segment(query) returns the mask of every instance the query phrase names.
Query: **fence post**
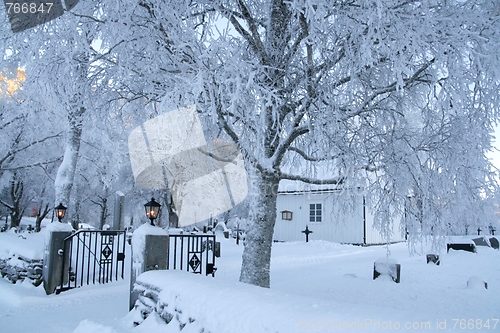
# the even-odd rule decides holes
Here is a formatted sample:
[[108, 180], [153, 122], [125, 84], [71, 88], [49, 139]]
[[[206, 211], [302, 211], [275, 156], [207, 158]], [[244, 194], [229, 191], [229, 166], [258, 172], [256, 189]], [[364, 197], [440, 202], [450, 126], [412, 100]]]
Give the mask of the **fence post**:
[[[45, 291], [47, 295], [54, 293], [58, 285], [60, 285], [61, 281], [63, 266], [63, 256], [68, 256], [69, 254], [64, 248], [64, 239], [71, 234], [72, 228], [67, 224], [63, 224], [58, 222], [54, 222], [48, 226], [46, 232], [43, 266], [43, 283]], [[52, 228], [49, 228], [52, 224], [56, 225]], [[56, 230], [61, 229], [63, 230]]]
[[151, 270], [164, 270], [167, 268], [167, 264], [169, 249], [169, 237], [166, 231], [158, 227], [152, 226], [146, 223], [144, 224], [135, 231], [132, 237], [132, 257], [131, 255], [132, 264], [130, 284], [130, 288], [129, 309], [132, 310], [138, 297], [140, 292], [134, 290], [134, 285], [138, 276], [144, 272]]

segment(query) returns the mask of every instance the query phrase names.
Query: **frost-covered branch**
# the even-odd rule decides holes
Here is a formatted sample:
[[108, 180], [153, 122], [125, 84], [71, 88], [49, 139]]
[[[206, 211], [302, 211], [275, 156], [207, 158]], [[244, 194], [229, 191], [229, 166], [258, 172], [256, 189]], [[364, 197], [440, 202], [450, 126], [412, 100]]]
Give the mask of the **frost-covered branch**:
[[[382, 95], [397, 91], [398, 87], [398, 82], [394, 82], [387, 86], [375, 89], [369, 97], [365, 99], [363, 103], [354, 112], [350, 112], [345, 115], [345, 118], [351, 118], [359, 115], [364, 112], [371, 111], [368, 107], [375, 99]], [[435, 62], [434, 58], [423, 65], [409, 78], [403, 79], [404, 85], [400, 89], [406, 89], [412, 84], [421, 79], [421, 75]]]
[[61, 161], [62, 157], [59, 157], [45, 161], [38, 162], [21, 165], [5, 167], [2, 167], [1, 170], [8, 171], [14, 171], [21, 170], [29, 168], [37, 167], [41, 167]]
[[101, 23], [102, 24], [106, 23], [106, 21], [101, 20], [93, 16], [89, 15], [82, 14], [71, 11], [69, 11], [70, 14], [78, 18], [82, 18], [89, 19], [97, 23]]
[[24, 116], [17, 116], [12, 119], [11, 120], [1, 124], [0, 126], [0, 130], [2, 130], [6, 128], [8, 126], [12, 124], [14, 124], [24, 118]]
[[[46, 137], [42, 139], [36, 140], [17, 148], [11, 148], [0, 160], [0, 169], [2, 170], [6, 170], [10, 169], [3, 166], [7, 161], [11, 161], [13, 160], [15, 155], [20, 153], [36, 145], [44, 142], [48, 140], [56, 138], [60, 136], [60, 134], [54, 134], [56, 135], [51, 135]], [[16, 137], [13, 142], [12, 146], [19, 144], [22, 136], [22, 132], [20, 132]], [[16, 168], [11, 168], [14, 169], [18, 169]]]
[[51, 139], [57, 138], [61, 136], [61, 133], [57, 133], [57, 134], [47, 136], [42, 139], [36, 140], [29, 143], [21, 147], [15, 149], [9, 152], [12, 155], [19, 153], [37, 144], [39, 144]]
[[289, 180], [300, 181], [308, 184], [323, 185], [335, 185], [342, 184], [344, 180], [344, 177], [339, 177], [327, 179], [320, 179], [312, 177], [309, 177], [301, 175], [296, 175], [284, 173], [280, 173], [280, 179], [285, 180], [283, 179]]
[[[227, 11], [223, 9], [222, 13], [228, 15], [226, 16], [236, 30], [251, 46], [254, 52], [259, 55], [263, 63], [269, 64], [268, 55], [267, 57], [266, 51], [259, 34], [257, 26], [247, 6], [242, 0], [238, 0], [238, 6], [241, 11], [241, 15], [236, 16], [233, 11]], [[240, 23], [237, 19], [238, 16], [244, 19], [248, 25], [250, 32], [245, 29]]]
[[292, 146], [288, 147], [288, 151], [294, 152], [300, 155], [303, 159], [307, 161], [314, 162], [331, 161], [337, 159], [345, 154], [342, 154], [344, 153], [334, 155], [326, 156], [327, 155], [322, 155], [319, 157], [314, 157], [305, 153], [304, 151], [296, 147]]
[[207, 156], [212, 158], [217, 161], [225, 163], [231, 163], [236, 164], [236, 162], [234, 160], [234, 156], [233, 154], [229, 154], [229, 156], [233, 155], [232, 158], [226, 159], [228, 158], [224, 158], [219, 155], [208, 151], [201, 148], [197, 148], [198, 151]]
[[274, 157], [274, 166], [277, 167], [280, 165], [284, 156], [294, 141], [300, 136], [305, 134], [309, 132], [309, 130], [310, 130], [308, 126], [297, 126], [297, 127], [293, 129], [291, 133], [283, 140], [280, 143], [277, 148], [273, 157]]
[[10, 210], [13, 210], [14, 208], [14, 206], [4, 201], [5, 200], [0, 199], [0, 204], [1, 204]]

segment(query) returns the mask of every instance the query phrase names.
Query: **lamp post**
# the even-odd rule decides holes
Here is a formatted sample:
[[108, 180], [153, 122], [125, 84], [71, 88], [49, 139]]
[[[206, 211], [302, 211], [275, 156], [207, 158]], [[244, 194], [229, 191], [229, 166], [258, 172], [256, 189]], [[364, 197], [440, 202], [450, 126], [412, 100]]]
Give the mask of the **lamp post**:
[[147, 218], [150, 219], [152, 227], [153, 225], [154, 227], [154, 221], [158, 216], [161, 205], [160, 204], [156, 202], [154, 198], [151, 198], [151, 201], [147, 203], [144, 205], [146, 213]]
[[59, 205], [55, 207], [56, 215], [60, 223], [61, 222], [62, 222], [63, 217], [64, 218], [67, 207], [65, 207], [61, 202]]

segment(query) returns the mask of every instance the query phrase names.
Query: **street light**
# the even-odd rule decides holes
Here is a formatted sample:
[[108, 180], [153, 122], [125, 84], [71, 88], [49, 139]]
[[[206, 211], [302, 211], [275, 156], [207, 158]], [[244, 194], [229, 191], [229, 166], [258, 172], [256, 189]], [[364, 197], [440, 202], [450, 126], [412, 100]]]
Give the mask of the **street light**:
[[59, 205], [55, 207], [56, 213], [57, 219], [58, 217], [59, 222], [61, 222], [65, 215], [65, 213], [67, 209], [61, 202]]
[[153, 222], [158, 216], [161, 205], [160, 204], [156, 202], [154, 198], [152, 198], [151, 201], [145, 204], [145, 209], [147, 218], [150, 219], [152, 225], [154, 226], [154, 222]]

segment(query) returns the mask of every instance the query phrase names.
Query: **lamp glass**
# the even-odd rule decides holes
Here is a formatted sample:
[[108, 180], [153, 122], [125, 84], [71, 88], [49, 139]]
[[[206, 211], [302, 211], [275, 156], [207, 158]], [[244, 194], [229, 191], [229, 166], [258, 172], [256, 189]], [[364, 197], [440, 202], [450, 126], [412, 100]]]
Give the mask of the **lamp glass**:
[[56, 214], [56, 215], [59, 221], [61, 221], [63, 217], [64, 218], [67, 207], [65, 207], [61, 202], [56, 208], [55, 206]]
[[150, 202], [149, 202], [144, 205], [145, 207], [146, 215], [148, 219], [153, 220], [151, 219], [156, 219], [158, 216], [161, 205], [160, 204], [156, 202], [154, 198], [152, 198]]

